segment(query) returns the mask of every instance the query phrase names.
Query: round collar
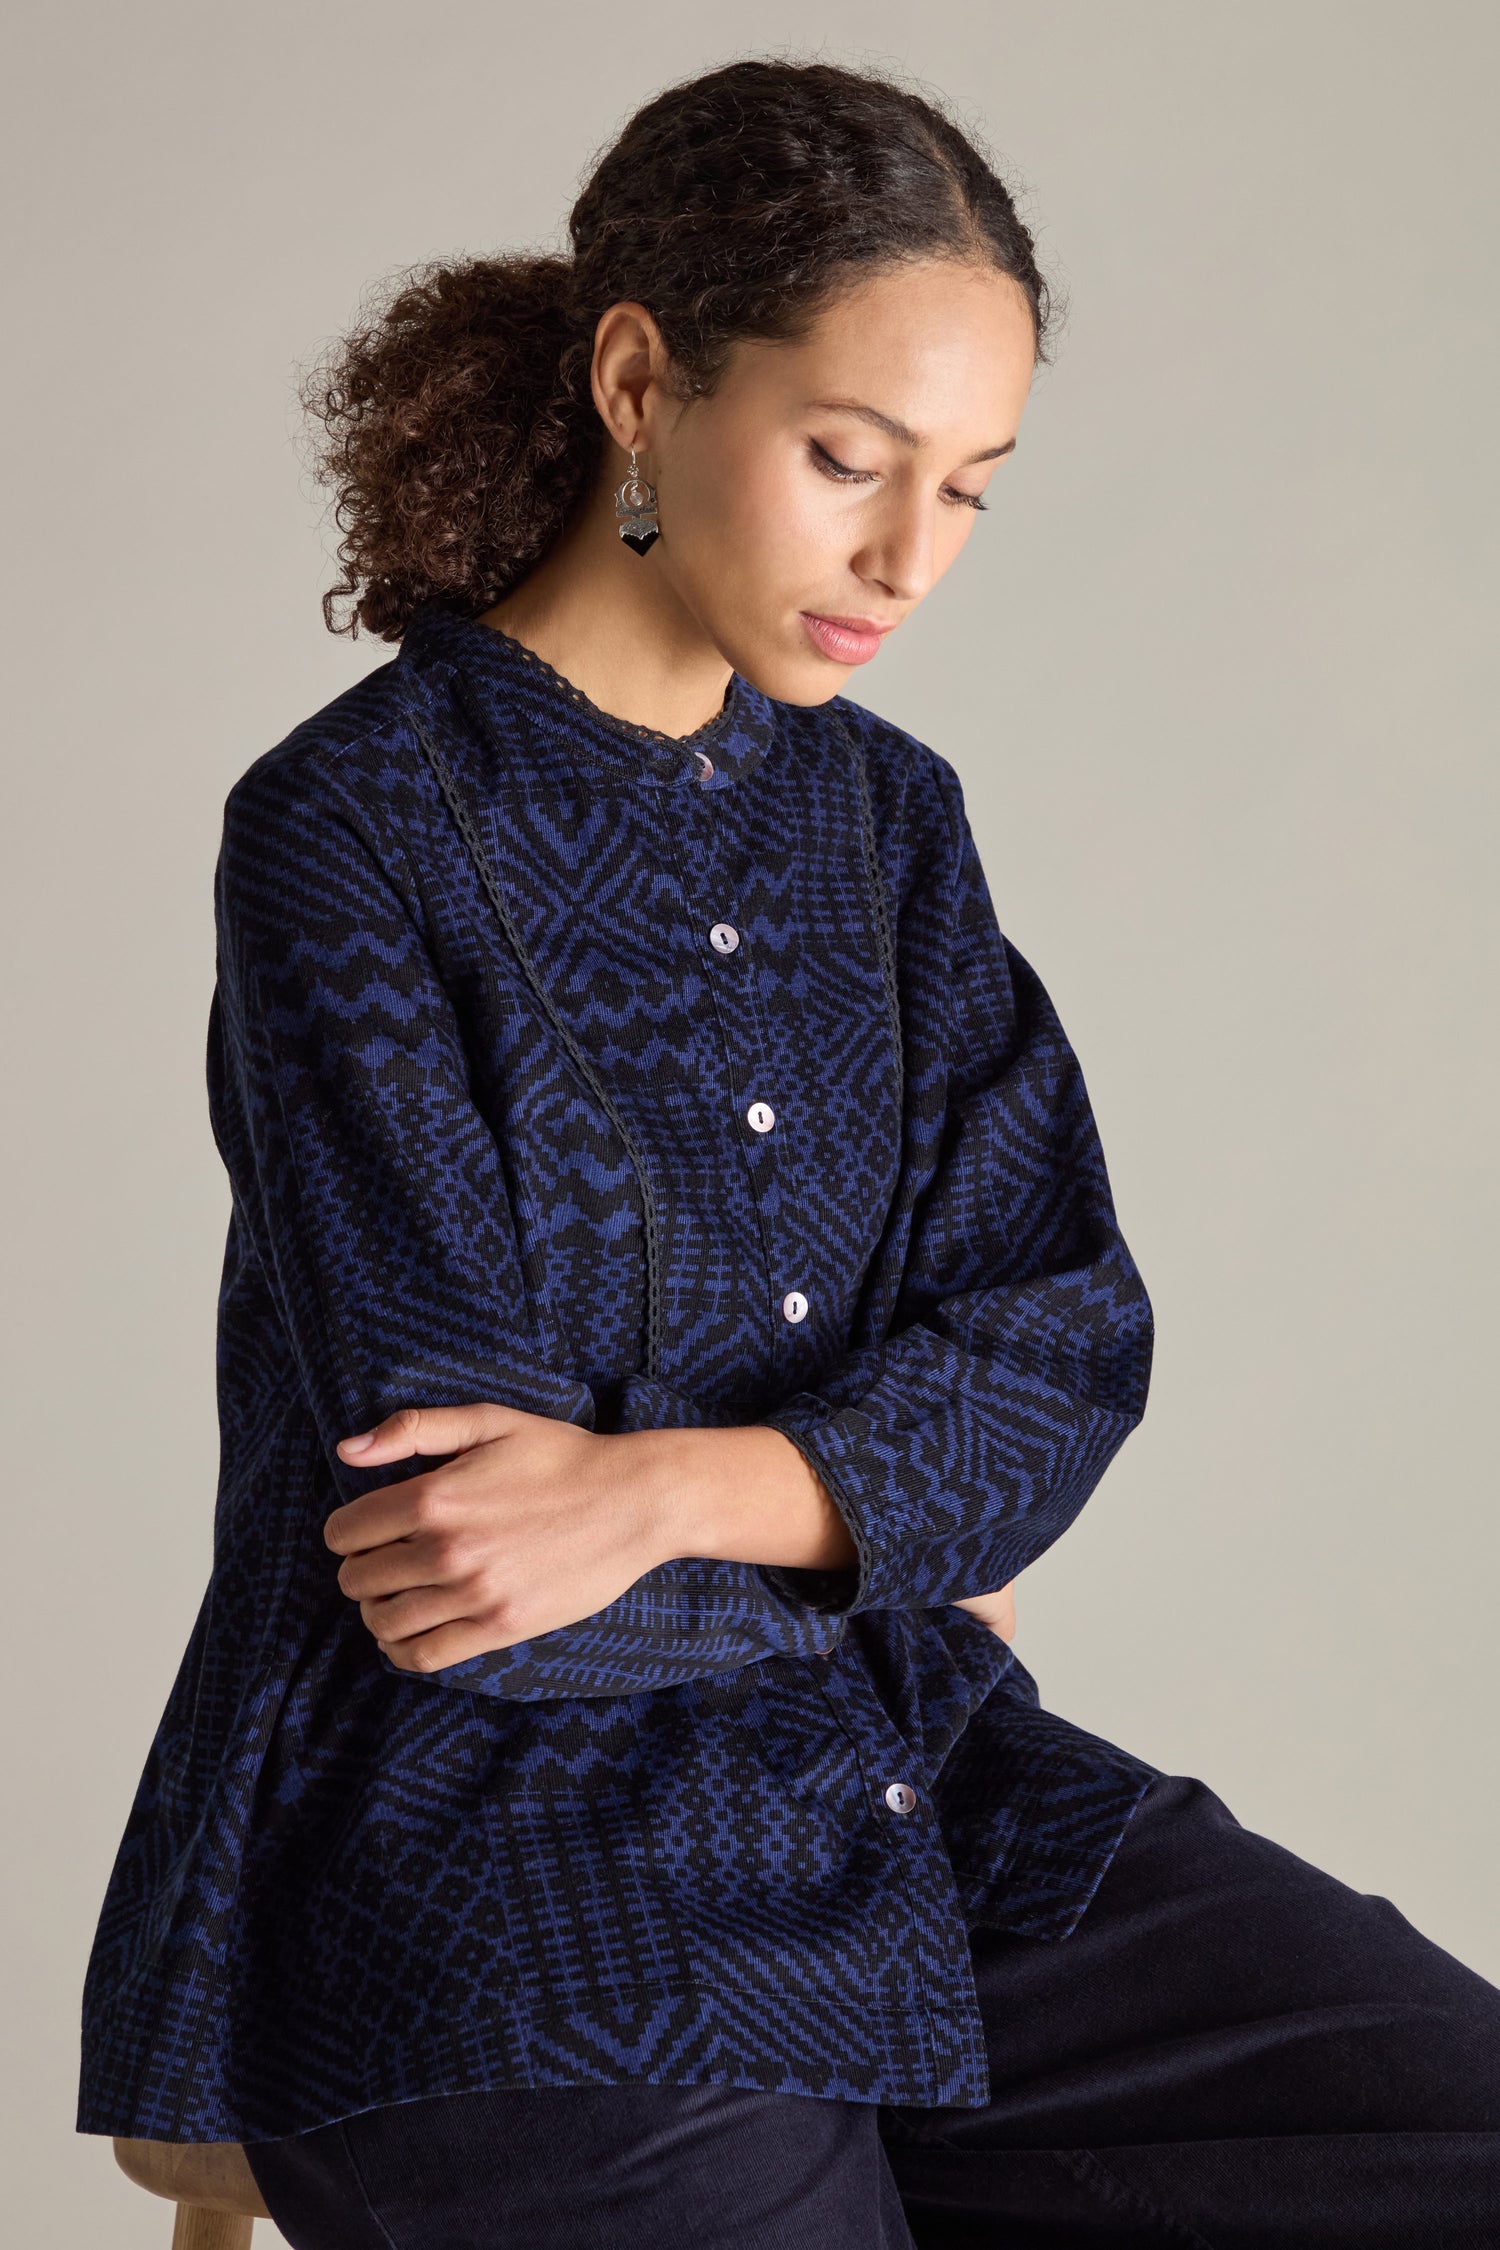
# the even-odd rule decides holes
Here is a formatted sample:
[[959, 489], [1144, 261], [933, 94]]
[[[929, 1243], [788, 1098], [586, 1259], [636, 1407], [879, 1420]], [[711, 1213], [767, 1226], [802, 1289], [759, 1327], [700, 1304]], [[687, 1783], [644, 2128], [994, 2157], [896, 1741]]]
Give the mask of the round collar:
[[739, 673], [733, 672], [720, 711], [686, 736], [672, 736], [607, 713], [541, 657], [511, 635], [435, 599], [421, 605], [410, 619], [401, 643], [401, 659], [425, 669], [434, 664], [450, 666], [484, 699], [498, 691], [503, 698], [524, 700], [531, 716], [566, 724], [574, 736], [617, 758], [626, 758], [640, 777], [660, 783], [686, 783], [710, 790], [728, 787], [745, 777], [767, 752], [774, 737], [776, 706]]

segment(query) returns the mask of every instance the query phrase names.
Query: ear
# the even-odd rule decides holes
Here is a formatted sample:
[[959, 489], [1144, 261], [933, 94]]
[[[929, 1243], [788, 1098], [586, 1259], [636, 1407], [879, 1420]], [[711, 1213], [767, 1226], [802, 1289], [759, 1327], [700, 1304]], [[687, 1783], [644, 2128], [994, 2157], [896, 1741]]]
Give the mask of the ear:
[[634, 447], [650, 451], [655, 417], [665, 396], [663, 378], [669, 354], [652, 313], [639, 301], [621, 300], [607, 308], [596, 325], [591, 376], [592, 395], [606, 430], [624, 454]]

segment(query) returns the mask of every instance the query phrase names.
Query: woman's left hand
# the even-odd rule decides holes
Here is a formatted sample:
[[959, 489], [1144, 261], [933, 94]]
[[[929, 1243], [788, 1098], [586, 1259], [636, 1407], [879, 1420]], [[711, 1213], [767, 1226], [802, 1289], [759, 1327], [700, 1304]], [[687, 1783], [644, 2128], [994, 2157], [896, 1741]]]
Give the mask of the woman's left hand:
[[[367, 1432], [340, 1440], [337, 1451], [351, 1466], [372, 1467], [425, 1455], [445, 1457], [437, 1468], [362, 1495], [330, 1512], [324, 1542], [342, 1558], [337, 1580], [390, 1660], [400, 1669], [427, 1673], [594, 1616], [654, 1568], [685, 1552], [818, 1565], [842, 1560], [850, 1537], [795, 1446], [765, 1427], [600, 1434], [564, 1421], [491, 1402], [463, 1406], [401, 1409]], [[701, 1514], [694, 1495], [722, 1487], [755, 1499], [756, 1536], [735, 1520], [720, 1540], [715, 1517]], [[959, 1602], [1008, 1642], [1016, 1630], [1012, 1584]]]
[[952, 1604], [970, 1611], [977, 1615], [1008, 1644], [1017, 1632], [1014, 1599], [1014, 1579], [995, 1592], [959, 1600]]
[[366, 1433], [339, 1441], [338, 1452], [352, 1466], [371, 1467], [422, 1455], [456, 1455], [426, 1473], [366, 1493], [332, 1511], [323, 1527], [326, 1545], [344, 1557], [337, 1579], [388, 1656], [400, 1669], [426, 1673], [580, 1620], [603, 1609], [660, 1562], [663, 1525], [653, 1432], [602, 1435], [554, 1418], [496, 1404], [400, 1410]]

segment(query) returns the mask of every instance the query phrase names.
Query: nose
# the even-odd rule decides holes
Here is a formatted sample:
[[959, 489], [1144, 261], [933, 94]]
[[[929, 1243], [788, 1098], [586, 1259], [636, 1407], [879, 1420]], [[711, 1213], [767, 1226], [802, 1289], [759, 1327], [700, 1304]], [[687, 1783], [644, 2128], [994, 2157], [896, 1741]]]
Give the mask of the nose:
[[931, 506], [915, 493], [908, 498], [891, 492], [877, 522], [870, 525], [860, 549], [852, 559], [853, 567], [863, 580], [881, 589], [888, 598], [905, 603], [917, 603], [932, 586], [935, 574], [935, 540]]

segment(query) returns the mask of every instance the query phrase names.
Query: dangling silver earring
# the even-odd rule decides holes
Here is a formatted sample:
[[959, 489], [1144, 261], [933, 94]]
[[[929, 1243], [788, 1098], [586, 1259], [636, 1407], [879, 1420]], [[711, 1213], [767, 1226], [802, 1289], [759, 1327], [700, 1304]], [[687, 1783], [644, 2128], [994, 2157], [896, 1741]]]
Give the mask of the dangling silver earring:
[[644, 555], [660, 534], [656, 512], [657, 500], [655, 485], [640, 476], [637, 468], [636, 449], [631, 447], [629, 472], [614, 491], [620, 538], [639, 554]]

